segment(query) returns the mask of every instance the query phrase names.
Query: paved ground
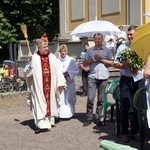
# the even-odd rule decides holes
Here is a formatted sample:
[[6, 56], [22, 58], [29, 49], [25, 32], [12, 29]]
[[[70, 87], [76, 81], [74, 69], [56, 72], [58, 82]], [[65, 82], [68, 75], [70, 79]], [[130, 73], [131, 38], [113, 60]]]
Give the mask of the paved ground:
[[[99, 146], [102, 139], [109, 140], [120, 143], [120, 139], [116, 138], [115, 128], [115, 124], [107, 120], [107, 124], [101, 127], [97, 127], [93, 124], [87, 127], [83, 127], [82, 125], [85, 120], [85, 115], [86, 97], [81, 98], [78, 94], [77, 97], [76, 113], [74, 118], [68, 121], [62, 121], [57, 123], [56, 126], [51, 129], [51, 131], [38, 134], [38, 135], [34, 134], [34, 126], [32, 114], [28, 107], [26, 103], [26, 94], [13, 94], [4, 97], [0, 95], [0, 150], [101, 150], [103, 149]], [[129, 144], [129, 145], [136, 148], [139, 148], [139, 144], [132, 141]]]

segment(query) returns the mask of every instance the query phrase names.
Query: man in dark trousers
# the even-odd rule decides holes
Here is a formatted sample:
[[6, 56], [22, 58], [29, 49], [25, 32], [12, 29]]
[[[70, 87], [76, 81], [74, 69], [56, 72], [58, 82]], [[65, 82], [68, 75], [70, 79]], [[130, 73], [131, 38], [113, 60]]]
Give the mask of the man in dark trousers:
[[133, 110], [132, 111], [131, 126], [131, 139], [132, 139], [138, 142], [139, 141], [138, 130], [139, 130], [138, 123], [138, 117], [136, 108], [133, 107], [133, 97], [135, 93], [137, 90], [145, 85], [145, 80], [144, 80], [142, 71], [134, 70], [132, 70], [127, 66], [119, 61], [118, 57], [119, 53], [128, 48], [134, 37], [136, 31], [135, 30], [137, 26], [133, 26], [133, 25], [128, 28], [127, 36], [128, 38], [128, 42], [125, 43], [120, 45], [117, 50], [117, 52], [114, 61], [114, 67], [120, 69], [120, 92], [121, 108], [122, 128], [122, 139], [121, 137], [122, 142], [129, 142], [130, 138], [129, 137], [129, 111]]
[[[105, 47], [102, 43], [103, 43], [103, 35], [99, 33], [98, 33], [93, 36], [94, 40], [95, 46], [92, 47], [88, 49], [87, 53], [85, 54], [84, 61], [84, 66], [90, 66], [88, 77], [88, 92], [87, 99], [86, 118], [87, 118], [86, 122], [84, 122], [83, 126], [85, 127], [91, 124], [93, 119], [94, 122], [97, 126], [101, 126], [102, 125], [101, 118], [101, 114], [103, 110], [104, 96], [105, 90], [108, 82], [109, 74], [108, 66], [113, 66], [113, 58], [112, 53], [109, 48]], [[94, 117], [94, 119], [93, 117], [94, 101], [96, 93], [96, 89], [97, 91], [97, 102], [96, 111]]]
[[89, 66], [83, 66], [83, 64], [84, 56], [89, 48], [89, 44], [87, 43], [85, 43], [84, 46], [84, 51], [81, 52], [80, 56], [81, 60], [80, 67], [82, 70], [82, 81], [83, 87], [82, 85], [83, 91], [83, 92], [81, 96], [84, 97], [82, 96], [87, 96], [88, 81]]

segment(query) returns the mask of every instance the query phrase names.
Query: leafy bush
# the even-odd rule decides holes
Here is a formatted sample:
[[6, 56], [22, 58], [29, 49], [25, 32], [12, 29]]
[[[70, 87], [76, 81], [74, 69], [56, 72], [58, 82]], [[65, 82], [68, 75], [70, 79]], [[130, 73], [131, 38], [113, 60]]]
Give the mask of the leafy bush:
[[118, 57], [120, 58], [120, 62], [127, 65], [131, 70], [139, 70], [143, 69], [144, 65], [144, 61], [137, 55], [137, 53], [129, 48], [124, 49], [122, 52], [119, 53]]

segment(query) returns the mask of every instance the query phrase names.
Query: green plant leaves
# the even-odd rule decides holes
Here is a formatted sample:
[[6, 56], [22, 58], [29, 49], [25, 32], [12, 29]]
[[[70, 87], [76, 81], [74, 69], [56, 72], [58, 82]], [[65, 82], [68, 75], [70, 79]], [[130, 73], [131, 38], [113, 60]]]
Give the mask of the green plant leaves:
[[122, 52], [120, 52], [118, 56], [119, 56], [120, 60], [121, 63], [125, 64], [132, 70], [139, 70], [143, 69], [144, 65], [144, 61], [137, 55], [135, 51], [134, 51], [129, 48], [124, 49]]

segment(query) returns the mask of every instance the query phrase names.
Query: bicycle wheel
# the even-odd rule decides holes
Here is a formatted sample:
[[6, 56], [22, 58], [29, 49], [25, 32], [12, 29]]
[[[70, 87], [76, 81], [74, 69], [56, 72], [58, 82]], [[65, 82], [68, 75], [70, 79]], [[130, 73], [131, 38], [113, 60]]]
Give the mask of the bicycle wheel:
[[4, 93], [11, 92], [13, 91], [13, 84], [12, 83], [7, 81], [8, 82], [4, 82], [2, 85], [2, 89]]
[[17, 91], [27, 91], [27, 86], [26, 81], [22, 78], [21, 77], [17, 79], [20, 79], [18, 80], [19, 82], [18, 81]]

